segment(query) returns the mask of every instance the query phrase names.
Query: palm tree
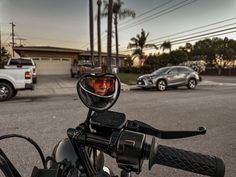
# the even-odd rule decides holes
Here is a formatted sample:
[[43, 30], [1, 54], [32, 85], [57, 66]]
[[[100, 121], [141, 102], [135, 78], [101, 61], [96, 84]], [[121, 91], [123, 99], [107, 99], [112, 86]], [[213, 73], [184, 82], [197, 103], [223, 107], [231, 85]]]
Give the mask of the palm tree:
[[171, 52], [171, 48], [172, 46], [170, 41], [165, 41], [161, 44], [160, 48], [162, 48], [164, 52], [165, 48], [166, 49], [170, 50], [168, 51]]
[[108, 23], [107, 32], [108, 30], [107, 41], [107, 56], [108, 54], [107, 58], [108, 72], [111, 72], [112, 68], [111, 67], [112, 51], [112, 20], [113, 4], [113, 0], [109, 0], [108, 9], [108, 20], [107, 25]]
[[94, 33], [93, 18], [93, 0], [89, 0], [89, 19], [90, 35], [90, 43], [91, 61], [93, 68], [94, 66]]
[[97, 30], [98, 46], [98, 54], [99, 66], [102, 66], [101, 50], [101, 6], [102, 2], [101, 0], [97, 0], [97, 8], [98, 6], [97, 11]]
[[146, 34], [146, 33], [142, 28], [140, 36], [138, 33], [135, 38], [134, 37], [129, 40], [133, 41], [127, 45], [129, 46], [126, 48], [134, 48], [134, 50], [132, 54], [133, 57], [138, 57], [139, 59], [139, 67], [141, 67], [144, 62], [146, 57], [145, 56], [144, 51], [143, 53], [144, 48], [153, 48], [158, 49], [158, 47], [154, 44], [146, 44], [147, 36], [148, 38], [149, 33]]
[[[116, 0], [113, 4], [113, 8], [114, 24], [115, 29], [116, 49], [116, 66], [119, 67], [119, 50], [118, 33], [118, 19], [121, 20], [127, 17], [130, 17], [135, 18], [135, 14], [136, 15], [134, 11], [129, 9], [123, 9], [121, 8], [124, 3], [120, 0]], [[102, 15], [103, 17], [107, 16], [108, 13], [107, 12], [108, 6], [107, 1], [104, 1], [104, 9]]]

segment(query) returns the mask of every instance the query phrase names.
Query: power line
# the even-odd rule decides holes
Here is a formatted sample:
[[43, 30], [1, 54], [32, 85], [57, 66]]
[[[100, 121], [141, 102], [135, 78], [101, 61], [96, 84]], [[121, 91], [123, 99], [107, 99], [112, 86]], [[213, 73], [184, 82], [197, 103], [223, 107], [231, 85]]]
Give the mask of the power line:
[[10, 34], [5, 41], [2, 43], [7, 43], [7, 42], [11, 36]]
[[173, 43], [173, 45], [175, 45], [185, 43], [191, 41], [189, 42], [194, 41], [202, 39], [205, 39], [211, 37], [215, 37], [224, 35], [234, 33], [236, 32], [236, 30], [235, 30], [233, 31], [232, 31], [224, 33], [217, 34], [206, 36], [208, 37], [203, 37], [196, 39], [189, 40], [185, 41], [177, 42], [178, 43]]
[[[174, 1], [175, 0], [169, 0], [169, 1], [162, 4], [154, 7], [154, 8], [148, 10], [139, 15], [136, 16], [134, 20], [136, 20], [141, 17], [151, 12], [161, 8], [162, 7]], [[124, 24], [128, 23], [134, 19], [130, 19], [126, 21], [120, 24], [120, 25], [124, 25]]]
[[[181, 39], [173, 41], [172, 40], [173, 43], [176, 42], [184, 40], [186, 40], [199, 37], [206, 36], [213, 34], [222, 32], [231, 30], [236, 29], [236, 27], [231, 27], [233, 28], [229, 28], [222, 30], [220, 30], [212, 32], [199, 35], [194, 36]], [[161, 45], [163, 43], [156, 43], [157, 45]]]
[[[236, 23], [234, 23], [226, 25], [213, 28], [197, 32], [189, 34], [176, 37], [168, 39], [168, 41], [171, 41], [177, 39], [186, 37], [191, 36], [198, 34], [199, 34], [210, 31], [222, 28], [229, 26], [235, 25]], [[158, 42], [158, 40], [150, 40], [152, 41], [156, 41], [159, 43], [162, 43], [166, 41], [167, 40], [164, 40], [160, 42]], [[223, 30], [229, 30], [227, 28]], [[149, 40], [148, 42], [150, 42]]]
[[171, 37], [172, 36], [177, 36], [177, 35], [193, 31], [204, 28], [215, 25], [229, 21], [234, 20], [236, 19], [236, 17], [232, 17], [234, 18], [230, 18], [225, 20], [220, 21], [205, 25], [194, 28], [187, 30], [183, 31], [168, 35], [164, 36], [154, 39], [147, 41], [149, 42], [162, 39]]
[[[172, 12], [186, 6], [191, 4], [199, 0], [194, 0], [188, 3], [184, 4], [183, 3], [187, 2], [188, 1], [190, 0], [186, 0], [181, 2], [180, 3], [168, 8], [161, 11], [150, 16], [146, 17], [142, 19], [138, 22], [132, 23], [126, 26], [123, 26], [119, 28], [119, 31], [122, 31], [136, 26], [150, 21], [158, 18], [164, 15]], [[183, 5], [181, 5], [182, 3]], [[174, 9], [171, 9], [172, 8]], [[169, 10], [170, 9], [172, 10]], [[165, 13], [162, 13], [163, 12]]]

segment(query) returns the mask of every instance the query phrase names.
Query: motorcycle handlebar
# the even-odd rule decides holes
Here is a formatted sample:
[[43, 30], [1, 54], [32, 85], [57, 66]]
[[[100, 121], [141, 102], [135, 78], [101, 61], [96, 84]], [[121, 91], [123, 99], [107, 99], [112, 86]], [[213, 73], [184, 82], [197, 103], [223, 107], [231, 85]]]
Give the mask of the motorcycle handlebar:
[[224, 177], [225, 169], [224, 162], [219, 158], [212, 156], [204, 155], [202, 154], [175, 148], [162, 145], [158, 145], [155, 141], [155, 138], [153, 138], [151, 148], [149, 159], [149, 170], [151, 169], [154, 164], [158, 164], [176, 168], [204, 175], [206, 175], [214, 177]]
[[[128, 131], [128, 132], [121, 134], [118, 141], [117, 141], [114, 149], [109, 147], [109, 141], [100, 136], [88, 134], [82, 139], [77, 139], [77, 141], [101, 150], [109, 154], [110, 155], [114, 153], [116, 154], [115, 156], [117, 159], [117, 164], [121, 159], [121, 164], [124, 164], [121, 157], [125, 157], [125, 161], [129, 167], [129, 162], [134, 165], [136, 161], [138, 165], [143, 159], [149, 159], [149, 171], [154, 164], [158, 164], [167, 166], [204, 175], [215, 177], [224, 177], [225, 170], [225, 166], [223, 161], [219, 158], [214, 156], [204, 155], [202, 154], [166, 146], [162, 145], [157, 145], [159, 144], [155, 142], [155, 138], [153, 137], [151, 145], [148, 143], [144, 142], [139, 148], [135, 147], [139, 138], [143, 139], [140, 133], [139, 137], [134, 135], [137, 133]], [[126, 144], [123, 142], [127, 142], [128, 140], [136, 143], [132, 143], [132, 148], [130, 148], [131, 144]], [[135, 161], [129, 161], [132, 159], [132, 160], [136, 159]], [[120, 147], [122, 149], [115, 149]], [[127, 145], [128, 150], [126, 149], [126, 145]], [[131, 133], [130, 136], [127, 134]], [[139, 149], [140, 151], [136, 150]]]

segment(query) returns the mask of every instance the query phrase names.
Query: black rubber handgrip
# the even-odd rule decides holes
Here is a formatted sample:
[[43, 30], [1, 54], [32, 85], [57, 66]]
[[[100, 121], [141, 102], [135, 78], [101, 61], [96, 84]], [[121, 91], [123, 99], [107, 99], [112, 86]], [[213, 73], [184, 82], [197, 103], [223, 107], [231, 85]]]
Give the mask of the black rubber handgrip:
[[154, 140], [153, 140], [149, 160], [149, 171], [154, 164], [159, 164], [184, 170], [204, 175], [215, 177], [224, 177], [225, 170], [225, 166], [223, 161], [219, 158], [212, 156], [205, 155], [198, 153], [194, 153], [192, 152], [161, 145], [157, 145]]

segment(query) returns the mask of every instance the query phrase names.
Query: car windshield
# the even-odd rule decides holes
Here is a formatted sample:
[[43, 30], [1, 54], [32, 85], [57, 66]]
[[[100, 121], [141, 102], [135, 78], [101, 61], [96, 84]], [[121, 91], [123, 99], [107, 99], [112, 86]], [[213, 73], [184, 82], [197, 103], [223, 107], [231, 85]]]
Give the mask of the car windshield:
[[150, 74], [153, 75], [157, 75], [161, 74], [165, 72], [170, 68], [168, 67], [163, 67], [165, 68], [161, 68], [157, 70]]

